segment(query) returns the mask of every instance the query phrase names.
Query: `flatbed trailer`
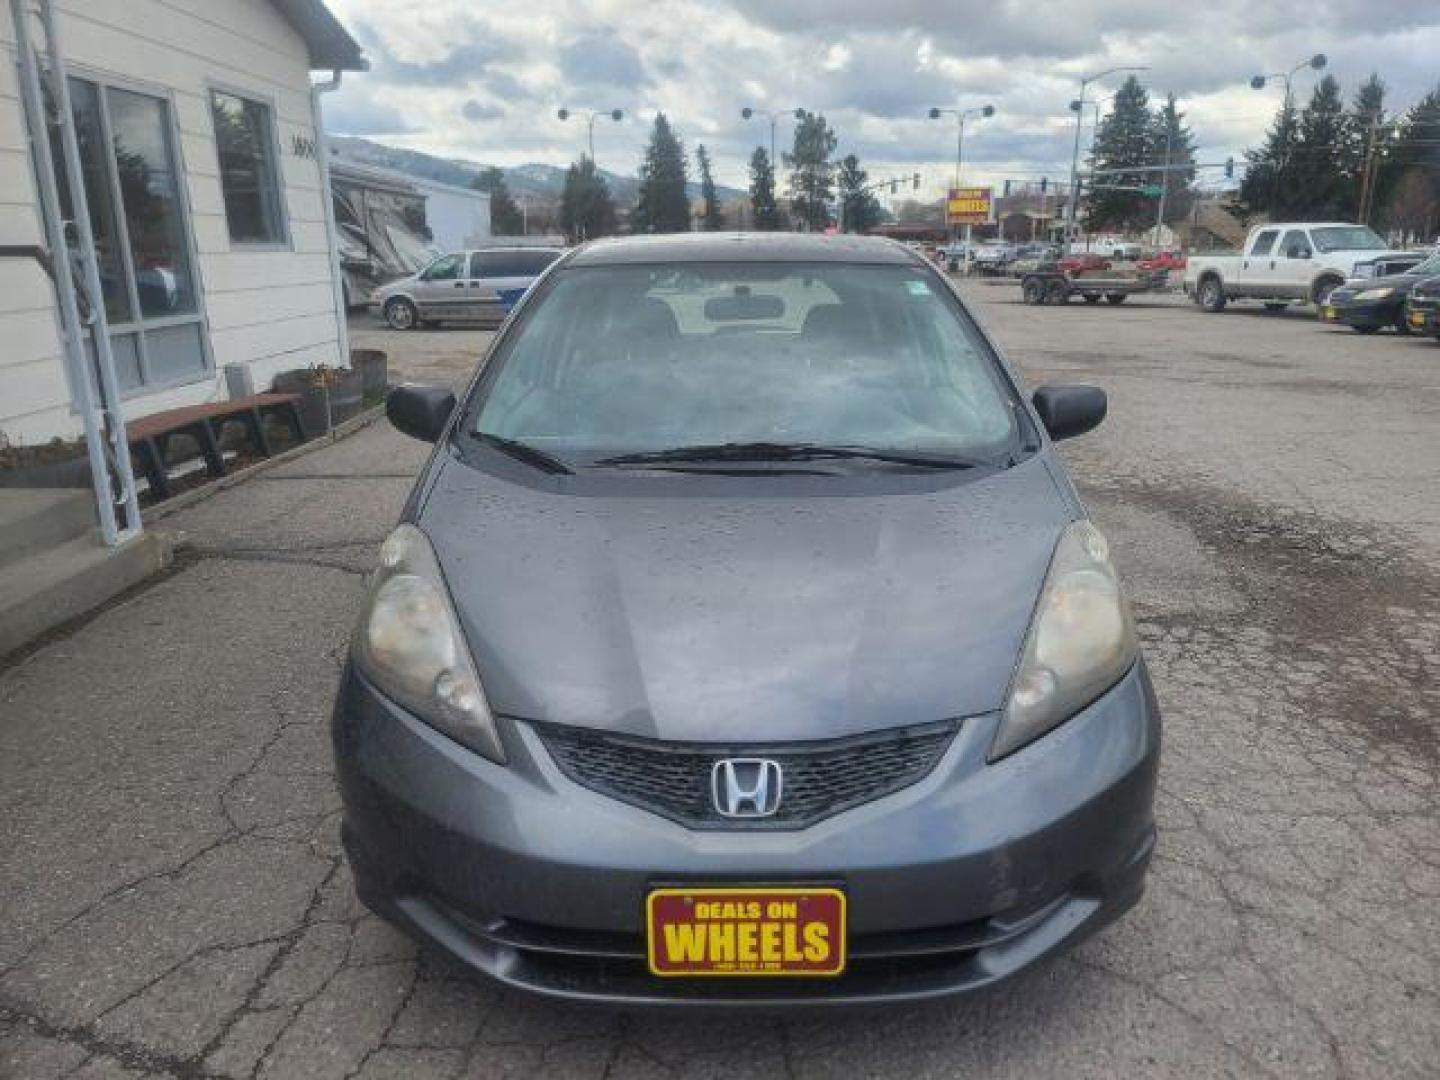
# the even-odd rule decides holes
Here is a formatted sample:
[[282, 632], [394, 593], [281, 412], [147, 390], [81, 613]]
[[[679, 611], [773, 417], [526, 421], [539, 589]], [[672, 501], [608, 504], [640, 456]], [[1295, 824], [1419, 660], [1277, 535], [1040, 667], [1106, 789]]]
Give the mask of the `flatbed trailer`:
[[1054, 268], [1042, 268], [1025, 273], [1021, 279], [1022, 298], [1024, 303], [1034, 305], [1067, 303], [1071, 296], [1079, 295], [1089, 304], [1098, 303], [1102, 298], [1112, 305], [1123, 303], [1130, 295], [1158, 290], [1164, 287], [1168, 276], [1166, 270], [1126, 272], [1102, 271], [1084, 271], [1073, 275]]

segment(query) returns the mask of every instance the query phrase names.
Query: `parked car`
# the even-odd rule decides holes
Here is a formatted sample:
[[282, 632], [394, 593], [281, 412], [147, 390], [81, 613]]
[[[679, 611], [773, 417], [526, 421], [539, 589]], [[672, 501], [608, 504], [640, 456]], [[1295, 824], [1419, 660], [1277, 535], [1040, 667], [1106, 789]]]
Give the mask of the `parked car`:
[[1263, 301], [1268, 309], [1280, 309], [1293, 302], [1311, 302], [1321, 307], [1332, 291], [1354, 275], [1358, 263], [1391, 253], [1383, 240], [1367, 227], [1349, 223], [1271, 223], [1251, 230], [1242, 252], [1235, 254], [1191, 254], [1184, 275], [1184, 288], [1206, 312], [1220, 312], [1230, 300], [1255, 299]]
[[976, 246], [972, 259], [978, 269], [983, 273], [999, 273], [1015, 258], [1015, 247], [1005, 241], [986, 241]]
[[427, 462], [367, 590], [333, 716], [345, 846], [360, 897], [374, 910], [508, 985], [563, 998], [638, 1004], [829, 1005], [926, 998], [990, 985], [1082, 939], [1137, 902], [1152, 850], [1161, 719], [1105, 538], [1087, 518], [1053, 443], [1094, 428], [1107, 409], [1098, 387], [1042, 386], [1029, 398], [946, 277], [920, 256], [884, 239], [756, 233], [633, 237], [584, 245], [553, 267], [495, 341], [482, 373], [459, 402], [447, 387], [396, 388], [386, 408], [399, 430], [445, 447]]
[[1184, 252], [1177, 250], [1162, 250], [1151, 256], [1142, 258], [1137, 261], [1137, 268], [1149, 271], [1164, 270], [1171, 273], [1183, 271], [1188, 263]]
[[1434, 253], [1422, 250], [1397, 253], [1356, 263], [1353, 275], [1354, 280], [1374, 278], [1406, 273], [1412, 268], [1427, 260]]
[[375, 290], [369, 303], [392, 329], [407, 330], [429, 323], [458, 322], [479, 322], [497, 324], [505, 318], [513, 301], [513, 290], [526, 290], [562, 253], [561, 249], [532, 247], [497, 247], [441, 255], [419, 271], [386, 284]]
[[1406, 301], [1412, 287], [1422, 281], [1440, 274], [1440, 253], [1404, 272], [1377, 277], [1355, 279], [1332, 291], [1319, 312], [1320, 321], [1344, 324], [1362, 333], [1373, 333], [1385, 327], [1392, 327], [1399, 333], [1409, 333], [1410, 326], [1407, 320]]
[[1065, 256], [1056, 261], [1056, 268], [1064, 273], [1073, 274], [1090, 271], [1107, 270], [1111, 268], [1110, 260], [1098, 254], [1090, 253], [1079, 253]]
[[1406, 303], [1406, 323], [1412, 333], [1418, 333], [1435, 336], [1440, 343], [1440, 276], [1420, 281], [1411, 288]]

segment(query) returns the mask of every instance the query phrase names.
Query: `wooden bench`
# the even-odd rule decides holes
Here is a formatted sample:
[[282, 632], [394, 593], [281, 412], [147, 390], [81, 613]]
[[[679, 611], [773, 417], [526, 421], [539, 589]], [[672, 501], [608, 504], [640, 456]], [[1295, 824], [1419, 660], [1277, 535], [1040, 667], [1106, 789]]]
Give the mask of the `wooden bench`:
[[244, 427], [255, 450], [263, 456], [270, 456], [271, 450], [264, 428], [265, 417], [272, 416], [283, 419], [297, 445], [305, 439], [298, 406], [299, 395], [268, 393], [226, 401], [182, 407], [148, 415], [126, 424], [127, 439], [155, 498], [167, 498], [171, 492], [166, 464], [166, 455], [170, 438], [183, 433], [195, 438], [210, 477], [221, 477], [226, 473], [219, 437], [226, 424], [239, 423]]

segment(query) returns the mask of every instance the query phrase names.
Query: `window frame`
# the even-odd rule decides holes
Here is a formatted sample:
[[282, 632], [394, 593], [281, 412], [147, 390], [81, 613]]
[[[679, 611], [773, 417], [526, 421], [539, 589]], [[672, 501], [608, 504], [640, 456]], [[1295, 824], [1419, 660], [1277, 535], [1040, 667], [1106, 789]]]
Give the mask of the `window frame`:
[[[231, 250], [250, 251], [293, 251], [293, 241], [283, 168], [283, 149], [279, 136], [278, 113], [274, 99], [269, 95], [215, 80], [206, 80], [205, 96], [210, 118], [216, 168], [216, 181], [220, 188], [222, 215], [226, 222], [227, 237]], [[225, 179], [218, 129], [215, 118], [215, 98], [217, 94], [235, 98], [246, 104], [258, 106], [266, 111], [270, 136], [264, 141], [268, 145], [270, 170], [273, 187], [274, 226], [277, 233], [277, 239], [260, 240], [238, 239], [233, 235], [225, 199]]]
[[[116, 241], [119, 247], [132, 317], [124, 322], [106, 320], [112, 343], [117, 336], [135, 337], [140, 383], [120, 389], [122, 402], [215, 380], [217, 371], [210, 331], [205, 290], [200, 273], [199, 252], [194, 225], [194, 211], [189, 188], [190, 173], [185, 158], [175, 88], [117, 74], [85, 63], [65, 62], [64, 77], [89, 82], [97, 88], [101, 134], [107, 150], [102, 162], [105, 180], [116, 201]], [[113, 89], [149, 97], [163, 102], [165, 132], [176, 177], [177, 204], [195, 300], [193, 312], [150, 318], [143, 316], [133, 269], [133, 256], [113, 148], [114, 143], [107, 91]], [[198, 326], [202, 364], [198, 371], [160, 380], [152, 377], [145, 332], [189, 324]]]

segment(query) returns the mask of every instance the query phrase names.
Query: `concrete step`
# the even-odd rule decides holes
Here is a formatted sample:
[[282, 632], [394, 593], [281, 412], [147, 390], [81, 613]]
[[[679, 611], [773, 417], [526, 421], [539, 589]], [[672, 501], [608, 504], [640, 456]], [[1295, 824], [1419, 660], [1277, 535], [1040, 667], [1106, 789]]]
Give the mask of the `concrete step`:
[[8, 654], [51, 629], [94, 608], [155, 573], [170, 562], [170, 544], [160, 533], [146, 532], [115, 548], [108, 548], [92, 536], [71, 539], [0, 568], [0, 658]]
[[8, 489], [0, 489], [0, 569], [74, 539], [89, 535], [96, 528], [93, 495], [88, 489]]

